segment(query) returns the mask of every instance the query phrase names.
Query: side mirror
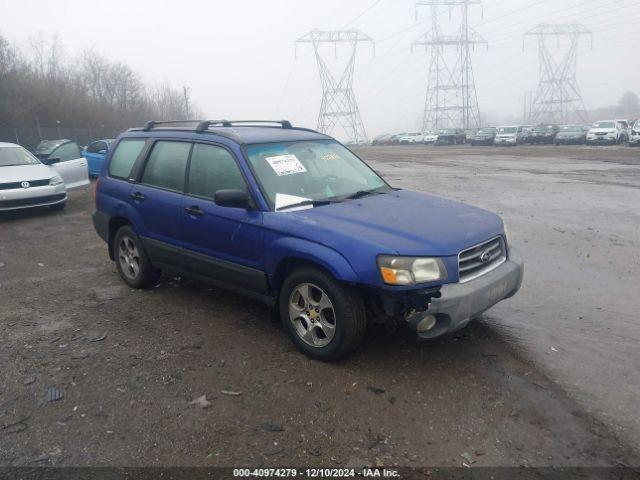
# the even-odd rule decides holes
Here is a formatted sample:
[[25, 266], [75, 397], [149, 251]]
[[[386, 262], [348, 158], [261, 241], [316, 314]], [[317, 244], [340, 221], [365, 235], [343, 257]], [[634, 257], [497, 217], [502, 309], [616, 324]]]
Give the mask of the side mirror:
[[46, 165], [52, 165], [61, 161], [61, 159], [56, 157], [52, 158], [50, 157], [41, 161]]
[[248, 210], [252, 208], [250, 196], [248, 192], [244, 190], [234, 189], [217, 190], [214, 195], [214, 201], [218, 206], [234, 208], [243, 208]]

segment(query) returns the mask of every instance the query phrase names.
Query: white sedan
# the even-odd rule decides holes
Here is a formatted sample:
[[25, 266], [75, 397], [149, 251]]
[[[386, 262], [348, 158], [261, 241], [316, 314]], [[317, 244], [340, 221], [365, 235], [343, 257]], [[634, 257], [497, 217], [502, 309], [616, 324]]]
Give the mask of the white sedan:
[[21, 146], [9, 143], [0, 143], [0, 212], [5, 211], [44, 206], [60, 210], [64, 208], [67, 200], [67, 191], [89, 185], [89, 179], [86, 158], [67, 158], [63, 155], [50, 159], [50, 165], [45, 165], [37, 158]]

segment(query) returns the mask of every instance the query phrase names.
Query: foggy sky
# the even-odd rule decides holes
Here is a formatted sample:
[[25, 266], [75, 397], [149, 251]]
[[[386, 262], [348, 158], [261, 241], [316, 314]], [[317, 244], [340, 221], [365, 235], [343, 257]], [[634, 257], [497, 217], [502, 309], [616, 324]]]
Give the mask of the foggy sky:
[[[41, 31], [45, 36], [58, 33], [68, 55], [76, 55], [86, 46], [135, 68], [147, 83], [167, 82], [175, 87], [189, 86], [191, 99], [211, 118], [287, 118], [298, 124], [315, 128], [322, 91], [311, 45], [299, 47], [297, 60], [294, 56], [294, 41], [312, 29], [357, 28], [376, 40], [375, 49], [365, 46], [358, 50], [354, 89], [369, 138], [384, 132], [420, 130], [427, 78], [428, 55], [418, 49], [412, 53], [409, 46], [430, 28], [430, 9], [420, 7], [417, 20], [413, 0], [271, 0], [147, 1], [0, 0], [0, 34], [26, 49], [29, 37]], [[483, 18], [480, 8], [471, 8], [470, 23], [489, 43], [489, 49], [476, 48], [473, 61], [481, 114], [497, 122], [511, 116], [516, 123], [522, 118], [524, 92], [536, 89], [538, 77], [538, 52], [534, 39], [528, 41], [523, 52], [522, 33], [541, 22], [580, 22], [594, 32], [594, 45], [584, 38], [578, 57], [578, 80], [588, 110], [616, 103], [625, 89], [640, 93], [640, 2], [636, 0], [485, 0]], [[344, 61], [346, 50], [327, 48], [325, 57], [339, 68]], [[439, 15], [445, 31], [455, 24], [456, 16]]]

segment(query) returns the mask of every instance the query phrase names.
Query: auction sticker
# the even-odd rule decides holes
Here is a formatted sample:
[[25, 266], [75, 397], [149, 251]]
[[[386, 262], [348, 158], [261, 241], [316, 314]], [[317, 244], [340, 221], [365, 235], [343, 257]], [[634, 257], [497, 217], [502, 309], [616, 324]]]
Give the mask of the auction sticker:
[[292, 154], [283, 155], [268, 157], [265, 160], [267, 161], [278, 176], [290, 175], [293, 174], [306, 172], [305, 167], [300, 162], [296, 156]]

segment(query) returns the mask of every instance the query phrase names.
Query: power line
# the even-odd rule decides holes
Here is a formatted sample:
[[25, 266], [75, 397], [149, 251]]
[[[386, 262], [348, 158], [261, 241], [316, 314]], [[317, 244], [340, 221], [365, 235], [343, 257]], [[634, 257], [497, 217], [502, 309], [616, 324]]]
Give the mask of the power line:
[[346, 24], [342, 27], [343, 29], [348, 27], [354, 23], [379, 4], [384, 0], [376, 0], [376, 1], [359, 14]]

